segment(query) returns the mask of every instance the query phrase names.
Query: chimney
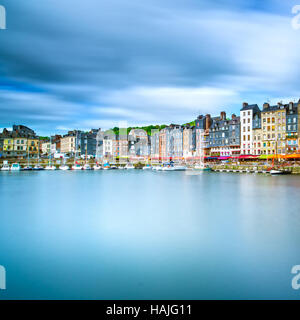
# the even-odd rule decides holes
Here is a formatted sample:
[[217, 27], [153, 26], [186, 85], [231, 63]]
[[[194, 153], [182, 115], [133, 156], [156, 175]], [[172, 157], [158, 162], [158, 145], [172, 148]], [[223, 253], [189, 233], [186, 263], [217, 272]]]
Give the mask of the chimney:
[[222, 120], [226, 120], [226, 112], [222, 111], [220, 115], [221, 119]]
[[205, 117], [206, 120], [205, 125], [205, 129], [209, 129], [210, 127], [211, 122], [211, 118], [210, 114], [207, 114]]
[[268, 109], [270, 105], [269, 104], [269, 103], [264, 103], [263, 106], [263, 110], [267, 109], [267, 107]]
[[243, 103], [243, 108], [248, 106], [248, 103], [246, 102]]

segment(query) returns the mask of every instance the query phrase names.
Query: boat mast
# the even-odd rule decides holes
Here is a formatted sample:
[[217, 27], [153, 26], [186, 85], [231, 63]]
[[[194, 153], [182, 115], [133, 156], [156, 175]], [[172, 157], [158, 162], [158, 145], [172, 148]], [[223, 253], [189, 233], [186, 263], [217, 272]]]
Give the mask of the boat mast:
[[52, 166], [51, 161], [51, 134], [50, 137], [50, 145], [49, 158], [49, 166]]

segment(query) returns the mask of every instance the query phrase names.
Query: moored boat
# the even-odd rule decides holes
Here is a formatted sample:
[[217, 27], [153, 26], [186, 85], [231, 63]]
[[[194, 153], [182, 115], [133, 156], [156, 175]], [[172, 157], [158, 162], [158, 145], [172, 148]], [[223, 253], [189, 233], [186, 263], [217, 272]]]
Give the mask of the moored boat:
[[20, 163], [13, 163], [10, 169], [12, 171], [20, 171], [21, 169], [20, 165], [18, 164]]
[[79, 164], [75, 164], [72, 166], [72, 170], [78, 170], [76, 171], [81, 170], [83, 169], [81, 165]]
[[65, 164], [63, 166], [62, 164], [59, 168], [59, 170], [61, 170], [65, 171], [70, 170], [69, 166]]
[[175, 165], [174, 167], [174, 171], [183, 171], [187, 170], [187, 167], [185, 166]]
[[168, 166], [163, 166], [161, 170], [162, 171], [175, 171], [175, 170], [174, 166], [166, 165]]
[[7, 164], [3, 164], [2, 169], [1, 167], [1, 171], [9, 171], [10, 169], [9, 165]]
[[34, 169], [30, 166], [26, 166], [21, 170], [26, 171], [31, 171]]
[[124, 168], [125, 169], [129, 169], [127, 170], [131, 169], [134, 169], [135, 168], [132, 163], [127, 163]]
[[83, 170], [92, 170], [92, 167], [88, 164], [87, 163], [83, 166]]
[[45, 170], [43, 169], [45, 168], [40, 165], [35, 165], [33, 169], [34, 170], [38, 171]]
[[196, 164], [194, 168], [196, 170], [207, 171], [211, 171], [211, 168], [207, 166], [206, 166], [203, 164]]
[[47, 170], [51, 171], [56, 170], [56, 167], [53, 165], [47, 165], [45, 168], [45, 170]]
[[287, 170], [282, 170], [272, 169], [271, 171], [270, 169], [270, 174], [273, 175], [286, 175], [291, 174], [291, 171]]
[[111, 168], [109, 163], [108, 162], [103, 165], [103, 170], [110, 170]]

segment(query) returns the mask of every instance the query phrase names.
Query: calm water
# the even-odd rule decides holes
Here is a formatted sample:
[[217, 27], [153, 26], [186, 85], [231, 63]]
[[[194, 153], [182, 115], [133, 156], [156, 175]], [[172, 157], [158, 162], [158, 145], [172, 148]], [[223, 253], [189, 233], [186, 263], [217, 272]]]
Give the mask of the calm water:
[[5, 266], [7, 273], [7, 291], [0, 290], [0, 299], [230, 299], [300, 298], [300, 292], [291, 288], [291, 267], [300, 263], [300, 176], [272, 177], [257, 175], [212, 173], [190, 176], [183, 172], [159, 172], [128, 171], [74, 172], [38, 172], [0, 173], [0, 265]]

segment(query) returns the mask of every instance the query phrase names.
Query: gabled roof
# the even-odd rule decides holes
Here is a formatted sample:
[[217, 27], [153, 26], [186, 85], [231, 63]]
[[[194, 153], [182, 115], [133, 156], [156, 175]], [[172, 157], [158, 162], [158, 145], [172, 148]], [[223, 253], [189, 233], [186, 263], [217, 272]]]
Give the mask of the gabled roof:
[[[269, 106], [263, 109], [262, 111], [263, 113], [268, 112], [276, 111], [281, 109], [279, 105], [272, 105], [274, 106]], [[283, 110], [284, 108], [285, 110], [284, 105], [281, 106]]]
[[239, 111], [242, 111], [253, 110], [253, 114], [254, 113], [260, 112], [260, 109], [257, 104], [253, 104], [251, 105], [247, 105], [243, 106], [243, 108]]

